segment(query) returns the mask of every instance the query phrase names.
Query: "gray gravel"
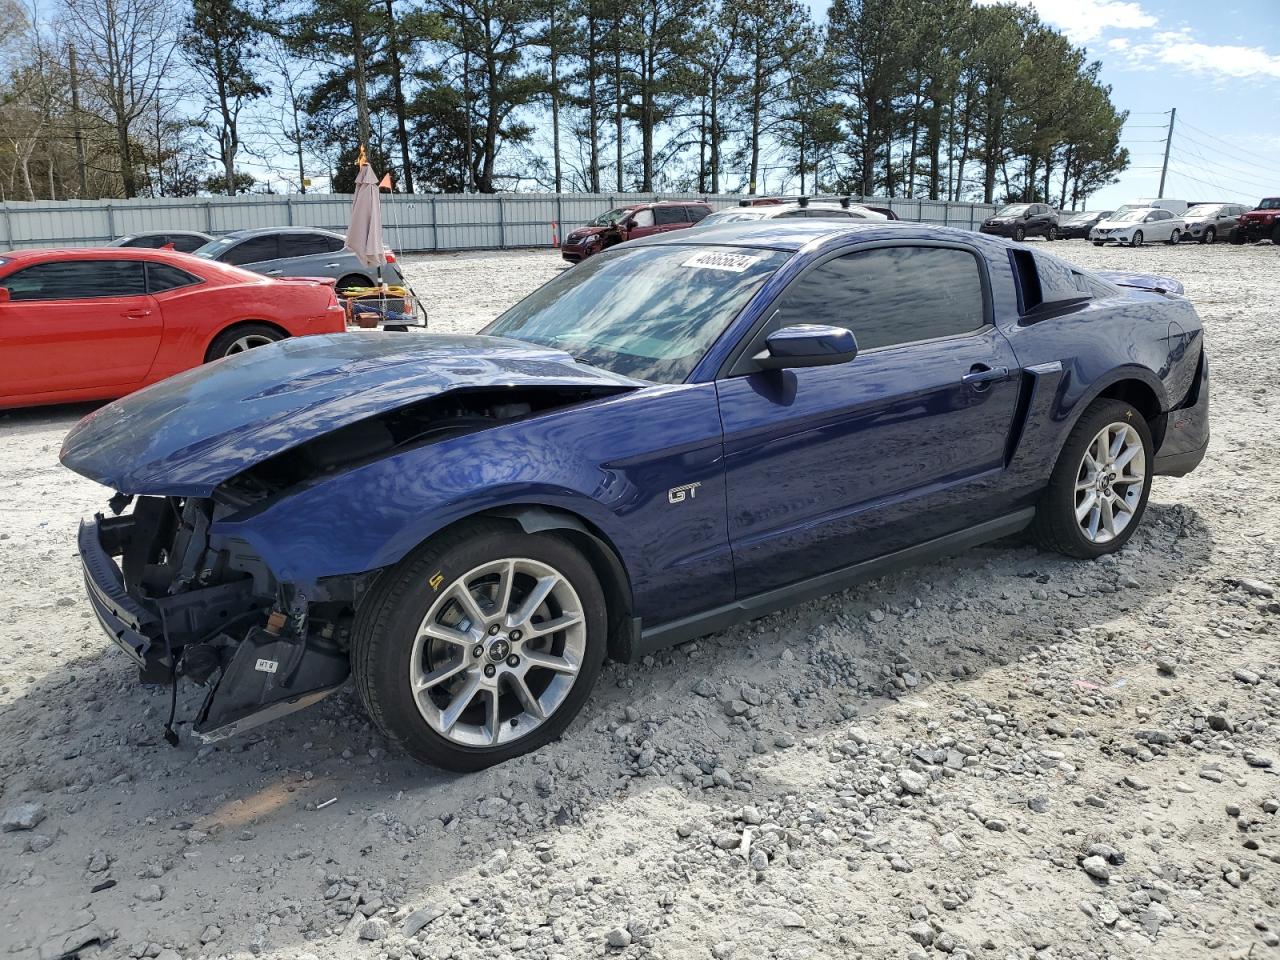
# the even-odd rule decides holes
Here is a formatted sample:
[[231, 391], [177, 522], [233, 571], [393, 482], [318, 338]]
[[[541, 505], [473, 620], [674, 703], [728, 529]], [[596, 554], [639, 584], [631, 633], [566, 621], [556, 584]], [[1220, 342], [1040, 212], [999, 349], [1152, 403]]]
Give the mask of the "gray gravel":
[[[1280, 928], [1279, 601], [1280, 250], [1269, 247], [1101, 249], [1070, 241], [1052, 249], [1087, 266], [1166, 273], [1182, 278], [1205, 319], [1214, 380], [1213, 443], [1207, 463], [1187, 479], [1158, 479], [1143, 527], [1122, 554], [1094, 563], [1072, 563], [1017, 542], [994, 544], [690, 643], [635, 666], [607, 666], [594, 698], [560, 742], [495, 770], [460, 778], [409, 764], [375, 733], [349, 689], [316, 707], [213, 748], [169, 747], [160, 736], [168, 693], [137, 688], [127, 660], [108, 646], [84, 605], [73, 549], [77, 518], [102, 508], [106, 492], [56, 465], [60, 439], [86, 406], [0, 415], [0, 561], [0, 813], [0, 955], [189, 958], [719, 958], [1235, 958], [1276, 956]], [[531, 252], [405, 258], [413, 285], [431, 302], [434, 330], [472, 330], [561, 267], [552, 253]]]

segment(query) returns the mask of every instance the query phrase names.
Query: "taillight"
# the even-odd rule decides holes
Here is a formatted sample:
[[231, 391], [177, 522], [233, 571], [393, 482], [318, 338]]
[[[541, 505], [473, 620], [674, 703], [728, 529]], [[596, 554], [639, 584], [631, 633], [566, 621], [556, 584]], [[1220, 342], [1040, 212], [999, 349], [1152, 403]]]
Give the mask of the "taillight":
[[387, 251], [385, 254], [385, 261], [388, 263], [396, 263], [396, 258], [394, 252]]

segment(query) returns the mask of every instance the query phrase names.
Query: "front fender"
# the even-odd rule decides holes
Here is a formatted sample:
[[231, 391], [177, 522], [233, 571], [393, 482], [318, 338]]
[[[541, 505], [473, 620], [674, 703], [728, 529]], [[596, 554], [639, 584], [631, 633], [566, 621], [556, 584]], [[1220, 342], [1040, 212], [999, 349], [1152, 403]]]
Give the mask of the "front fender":
[[[244, 540], [281, 580], [304, 584], [389, 567], [444, 528], [474, 515], [533, 505], [572, 514], [600, 532], [615, 549], [634, 591], [636, 614], [656, 623], [705, 604], [732, 600], [733, 578], [727, 535], [722, 435], [714, 384], [688, 384], [625, 394], [580, 408], [572, 408], [409, 449], [304, 485], [259, 511], [233, 515], [214, 524], [211, 534]], [[671, 490], [684, 487], [697, 493], [672, 499]]]

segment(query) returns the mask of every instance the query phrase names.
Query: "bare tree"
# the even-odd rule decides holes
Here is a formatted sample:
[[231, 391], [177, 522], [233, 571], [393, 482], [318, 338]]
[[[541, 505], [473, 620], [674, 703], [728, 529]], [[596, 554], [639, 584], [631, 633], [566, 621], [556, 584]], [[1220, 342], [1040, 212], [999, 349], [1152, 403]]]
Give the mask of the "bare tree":
[[124, 195], [129, 198], [138, 194], [138, 180], [131, 137], [134, 126], [148, 116], [174, 58], [176, 46], [176, 17], [173, 5], [146, 0], [65, 0], [65, 29], [77, 50], [89, 99], [114, 126]]

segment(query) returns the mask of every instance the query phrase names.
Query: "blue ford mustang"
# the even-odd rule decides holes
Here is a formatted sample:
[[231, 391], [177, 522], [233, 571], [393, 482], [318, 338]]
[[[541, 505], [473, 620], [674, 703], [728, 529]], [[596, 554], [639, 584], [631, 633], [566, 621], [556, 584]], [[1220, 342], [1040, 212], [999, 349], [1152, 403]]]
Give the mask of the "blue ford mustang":
[[1085, 272], [1047, 254], [996, 238], [915, 224], [779, 220], [732, 225], [626, 244], [571, 268], [510, 309], [478, 336], [341, 335], [284, 341], [176, 376], [92, 413], [65, 439], [63, 464], [115, 490], [112, 513], [82, 523], [79, 541], [90, 603], [104, 627], [153, 682], [184, 677], [208, 687], [193, 731], [213, 741], [315, 701], [353, 676], [373, 720], [413, 756], [451, 769], [478, 769], [533, 749], [560, 734], [584, 703], [607, 655], [623, 661], [894, 569], [1029, 527], [1043, 547], [1086, 559], [1122, 548], [1142, 518], [1153, 476], [1193, 470], [1208, 446], [1208, 377], [1200, 321], [1176, 280]]

